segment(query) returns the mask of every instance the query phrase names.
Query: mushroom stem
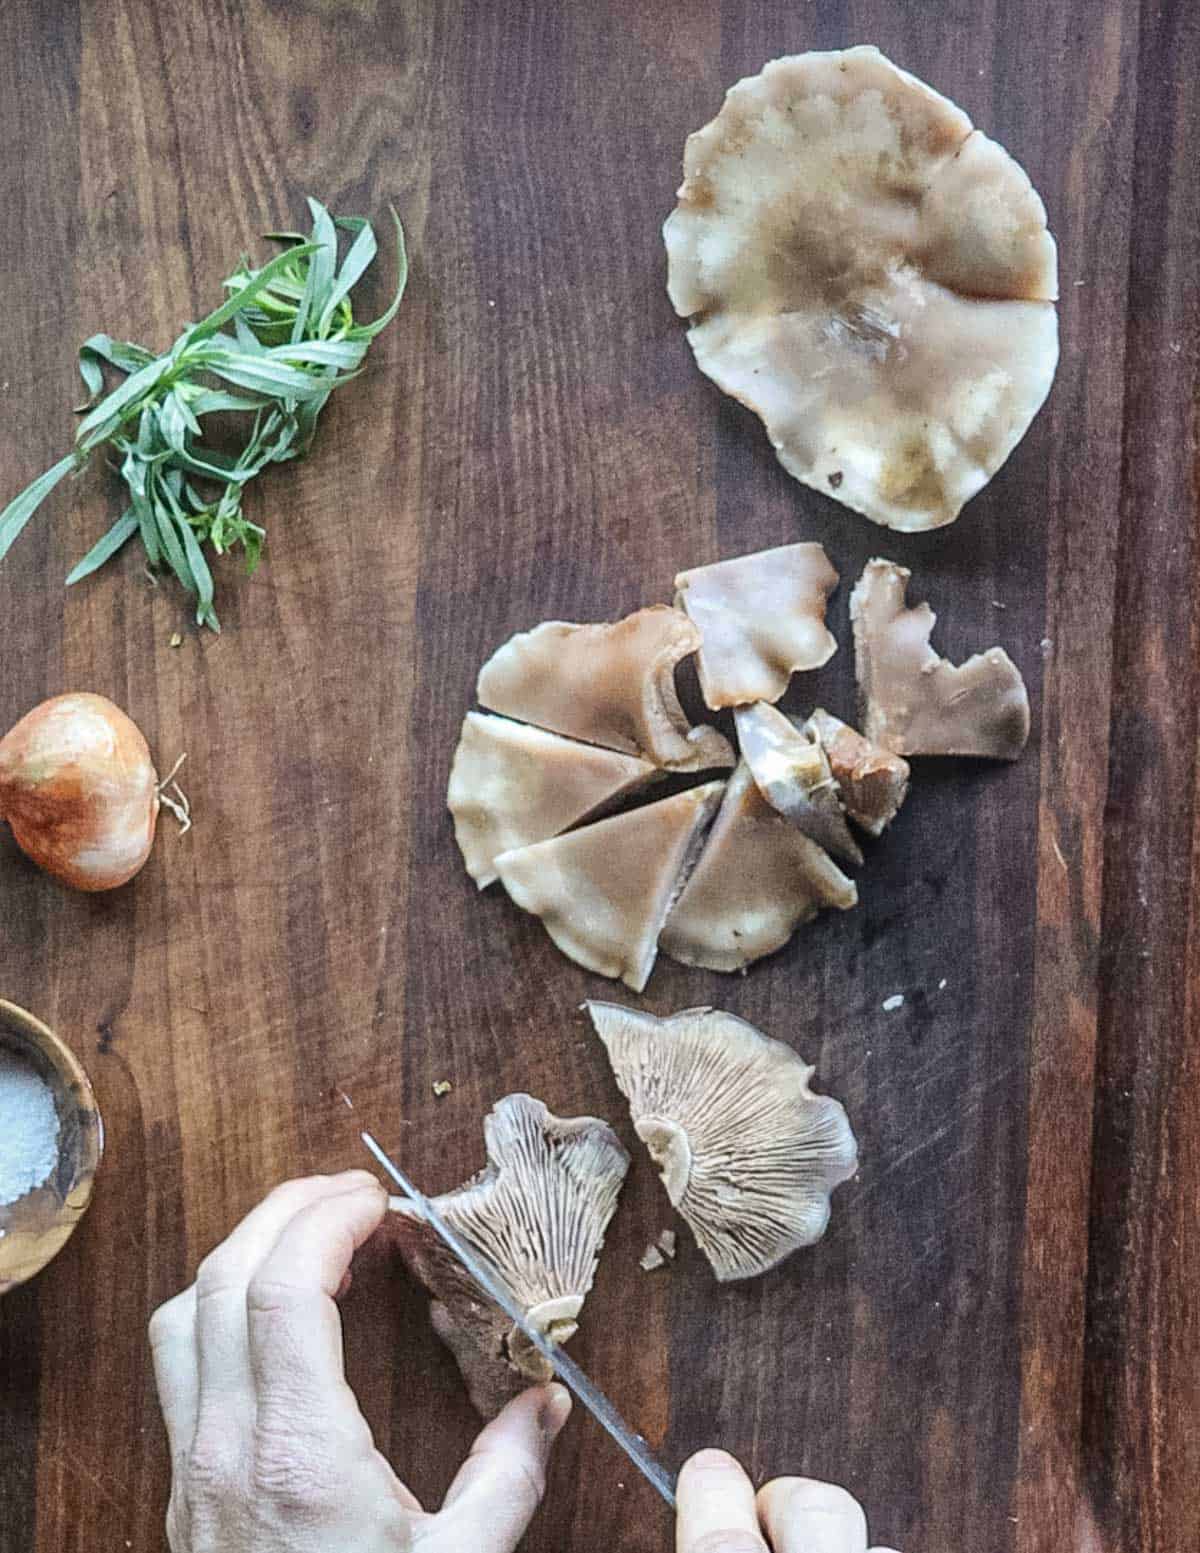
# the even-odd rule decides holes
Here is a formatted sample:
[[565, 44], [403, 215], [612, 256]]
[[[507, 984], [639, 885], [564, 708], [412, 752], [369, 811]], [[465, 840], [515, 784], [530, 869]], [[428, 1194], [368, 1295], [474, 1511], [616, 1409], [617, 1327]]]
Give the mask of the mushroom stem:
[[687, 1134], [675, 1121], [651, 1115], [638, 1120], [635, 1129], [639, 1137], [646, 1145], [658, 1169], [672, 1206], [678, 1207], [687, 1191], [692, 1169], [692, 1153]]

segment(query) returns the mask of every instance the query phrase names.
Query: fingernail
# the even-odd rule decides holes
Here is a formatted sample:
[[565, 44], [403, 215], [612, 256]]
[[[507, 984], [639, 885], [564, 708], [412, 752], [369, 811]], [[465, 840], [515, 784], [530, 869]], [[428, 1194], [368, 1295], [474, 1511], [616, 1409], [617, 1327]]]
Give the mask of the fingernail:
[[374, 1189], [383, 1190], [382, 1186], [377, 1177], [367, 1170], [357, 1168], [342, 1172], [336, 1179], [348, 1190], [364, 1190], [369, 1187]]
[[539, 1425], [545, 1438], [551, 1443], [558, 1436], [570, 1416], [573, 1404], [570, 1393], [560, 1385], [553, 1385], [548, 1388], [549, 1394], [541, 1406], [539, 1413]]

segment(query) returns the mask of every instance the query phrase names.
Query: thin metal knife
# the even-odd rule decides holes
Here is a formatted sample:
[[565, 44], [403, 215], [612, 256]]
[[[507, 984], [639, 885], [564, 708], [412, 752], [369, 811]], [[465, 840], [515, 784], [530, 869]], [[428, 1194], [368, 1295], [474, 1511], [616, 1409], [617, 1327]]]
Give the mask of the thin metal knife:
[[628, 1427], [614, 1406], [565, 1352], [529, 1322], [508, 1288], [452, 1230], [430, 1202], [389, 1157], [369, 1132], [361, 1133], [363, 1143], [488, 1296], [551, 1364], [556, 1374], [618, 1444], [671, 1508], [675, 1508], [675, 1479], [651, 1452], [644, 1439]]

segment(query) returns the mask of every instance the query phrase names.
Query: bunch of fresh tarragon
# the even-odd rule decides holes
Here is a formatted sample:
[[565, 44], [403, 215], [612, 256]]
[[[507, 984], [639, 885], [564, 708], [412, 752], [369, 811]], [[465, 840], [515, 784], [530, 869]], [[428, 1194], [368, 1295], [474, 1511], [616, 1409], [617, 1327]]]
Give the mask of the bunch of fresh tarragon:
[[[320, 202], [308, 199], [314, 225], [308, 238], [293, 232], [268, 234], [287, 245], [285, 252], [257, 270], [245, 259], [224, 284], [229, 298], [205, 319], [187, 328], [168, 351], [157, 357], [140, 345], [96, 334], [80, 348], [80, 370], [89, 391], [72, 452], [38, 478], [0, 514], [0, 560], [50, 491], [68, 474], [83, 467], [98, 448], [109, 448], [129, 493], [129, 507], [66, 578], [69, 585], [92, 573], [137, 536], [153, 571], [168, 566], [196, 603], [197, 622], [219, 631], [206, 546], [219, 555], [241, 545], [249, 573], [257, 566], [266, 532], [242, 511], [245, 486], [268, 465], [303, 456], [311, 445], [318, 418], [332, 391], [357, 375], [371, 341], [395, 316], [408, 276], [403, 230], [393, 210], [398, 246], [398, 285], [388, 310], [371, 323], [355, 324], [350, 293], [376, 256], [377, 244], [371, 224], [361, 217], [334, 218]], [[244, 440], [239, 452], [205, 442], [204, 417], [218, 413], [243, 418]], [[126, 375], [122, 382], [103, 397], [105, 364]], [[353, 235], [339, 268], [338, 228]]]

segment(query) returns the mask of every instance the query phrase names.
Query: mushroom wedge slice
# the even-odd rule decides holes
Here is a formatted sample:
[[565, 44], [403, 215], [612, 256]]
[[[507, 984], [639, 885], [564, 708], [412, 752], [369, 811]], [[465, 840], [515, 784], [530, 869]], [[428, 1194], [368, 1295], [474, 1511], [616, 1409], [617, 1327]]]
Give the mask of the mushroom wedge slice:
[[762, 797], [777, 811], [835, 857], [853, 864], [862, 864], [863, 855], [848, 828], [837, 783], [829, 759], [816, 733], [799, 727], [770, 704], [760, 703], [734, 711], [740, 750]]
[[661, 777], [660, 769], [634, 756], [592, 746], [501, 717], [471, 712], [466, 715], [448, 783], [448, 806], [454, 819], [456, 838], [468, 870], [481, 889], [496, 880], [495, 859], [499, 854], [550, 838]]
[[687, 140], [678, 205], [665, 224], [669, 294], [678, 314], [692, 319], [688, 337], [701, 371], [760, 416], [780, 461], [794, 477], [889, 528], [919, 531], [949, 523], [1012, 453], [1049, 391], [1058, 359], [1056, 251], [1041, 200], [1017, 161], [977, 129], [961, 109], [870, 47], [781, 58], [731, 88], [717, 117]]
[[516, 904], [540, 918], [556, 945], [570, 958], [598, 974], [621, 979], [636, 992], [642, 992], [656, 960], [659, 932], [701, 846], [704, 831], [720, 800], [725, 783], [711, 782], [619, 815], [593, 823], [562, 836], [501, 855], [495, 862], [500, 879]]
[[759, 792], [748, 766], [742, 763], [728, 782], [722, 804], [702, 855], [667, 919], [658, 943], [663, 952], [683, 963], [723, 972], [733, 972], [785, 945], [798, 926], [814, 918], [823, 906], [851, 909], [857, 902], [857, 889], [820, 846], [769, 805]]
[[853, 822], [872, 836], [879, 836], [895, 817], [908, 793], [910, 769], [905, 760], [866, 739], [853, 728], [823, 709], [816, 708], [804, 726], [820, 743], [828, 759], [846, 813]]
[[831, 1190], [855, 1174], [858, 1147], [842, 1105], [831, 1097], [813, 1094], [808, 1084], [814, 1070], [789, 1048], [733, 1015], [709, 1008], [690, 1009], [665, 1019], [614, 1004], [590, 1001], [586, 1006], [607, 1053], [618, 1084], [628, 1101], [635, 1128], [657, 1165], [670, 1200], [687, 1223], [721, 1282], [763, 1274], [797, 1249], [817, 1241], [828, 1224]]
[[[432, 1200], [440, 1216], [496, 1272], [534, 1326], [558, 1344], [575, 1333], [630, 1158], [609, 1125], [593, 1117], [559, 1119], [540, 1101], [523, 1093], [501, 1099], [484, 1122], [486, 1169], [460, 1187]], [[453, 1352], [477, 1411], [489, 1418], [522, 1389], [554, 1378], [548, 1361], [484, 1293], [411, 1203], [393, 1198], [393, 1230], [406, 1263], [434, 1297], [431, 1315], [436, 1332]]]
[[856, 674], [864, 704], [864, 733], [869, 740], [899, 755], [955, 755], [1014, 760], [1021, 753], [1030, 732], [1030, 708], [1021, 674], [1003, 649], [995, 646], [957, 666], [940, 657], [929, 643], [936, 616], [927, 603], [909, 609], [905, 600], [910, 570], [879, 558], [869, 561], [852, 594], [850, 606], [856, 653]]
[[677, 697], [674, 678], [676, 664], [699, 649], [700, 633], [683, 612], [664, 606], [652, 606], [611, 624], [576, 624], [552, 621], [515, 636], [495, 652], [479, 673], [477, 699], [486, 708], [557, 733], [640, 757], [669, 770], [690, 771], [733, 766], [734, 756], [726, 739], [713, 727], [691, 727]]
[[705, 703], [713, 710], [759, 701], [775, 702], [785, 693], [792, 672], [820, 667], [835, 653], [837, 642], [825, 625], [826, 601], [839, 580], [820, 543], [801, 543], [763, 551], [685, 571], [675, 577], [676, 606], [685, 610], [702, 635], [697, 670]]

